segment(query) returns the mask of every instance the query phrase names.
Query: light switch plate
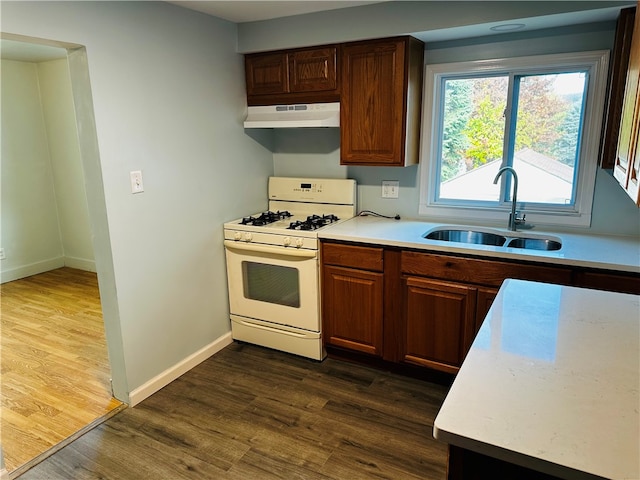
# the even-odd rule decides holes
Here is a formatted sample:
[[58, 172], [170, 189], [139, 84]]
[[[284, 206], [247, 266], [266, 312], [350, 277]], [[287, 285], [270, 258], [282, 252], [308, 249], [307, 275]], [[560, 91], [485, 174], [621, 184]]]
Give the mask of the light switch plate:
[[144, 188], [142, 178], [142, 173], [139, 169], [138, 171], [130, 171], [131, 191], [132, 194], [144, 192]]
[[382, 198], [399, 198], [399, 181], [382, 181]]

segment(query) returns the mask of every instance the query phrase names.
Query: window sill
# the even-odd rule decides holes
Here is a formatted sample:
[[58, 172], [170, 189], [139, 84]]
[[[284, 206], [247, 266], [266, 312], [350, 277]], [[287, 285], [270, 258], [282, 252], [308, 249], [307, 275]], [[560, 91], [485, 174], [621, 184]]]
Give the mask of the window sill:
[[[433, 206], [421, 204], [418, 213], [420, 217], [427, 217], [448, 222], [479, 223], [485, 223], [494, 225], [507, 224], [510, 212], [510, 209], [494, 209], [451, 206]], [[526, 224], [534, 226], [542, 225], [549, 226], [589, 227], [591, 223], [591, 213], [566, 212], [545, 212], [523, 209], [518, 209], [518, 212], [526, 215]]]

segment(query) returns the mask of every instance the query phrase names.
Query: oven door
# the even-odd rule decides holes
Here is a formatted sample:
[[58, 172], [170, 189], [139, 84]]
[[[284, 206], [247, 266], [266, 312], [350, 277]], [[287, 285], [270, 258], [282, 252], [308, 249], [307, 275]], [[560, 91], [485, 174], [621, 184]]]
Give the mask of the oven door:
[[231, 314], [317, 332], [320, 331], [318, 282], [318, 251], [238, 242], [225, 240], [229, 291], [230, 310]]

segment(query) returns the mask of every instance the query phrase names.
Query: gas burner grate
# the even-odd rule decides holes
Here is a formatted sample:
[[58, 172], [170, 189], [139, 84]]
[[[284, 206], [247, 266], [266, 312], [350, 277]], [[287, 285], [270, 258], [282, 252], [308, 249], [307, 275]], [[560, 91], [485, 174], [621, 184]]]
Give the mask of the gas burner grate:
[[269, 211], [261, 213], [259, 216], [253, 217], [255, 216], [244, 217], [239, 224], [243, 225], [262, 226], [267, 225], [292, 216], [291, 212], [285, 211], [278, 211], [276, 212]]
[[339, 220], [338, 216], [331, 214], [327, 215], [314, 215], [308, 216], [306, 220], [302, 221], [291, 222], [288, 229], [295, 230], [302, 230], [306, 231], [315, 230], [335, 222]]

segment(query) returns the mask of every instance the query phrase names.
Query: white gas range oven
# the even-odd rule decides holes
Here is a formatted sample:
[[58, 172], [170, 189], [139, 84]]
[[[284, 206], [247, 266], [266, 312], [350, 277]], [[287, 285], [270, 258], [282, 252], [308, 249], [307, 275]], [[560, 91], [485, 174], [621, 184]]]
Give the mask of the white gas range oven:
[[264, 346], [321, 361], [325, 356], [321, 332], [319, 250], [318, 231], [356, 216], [356, 181], [349, 179], [314, 179], [279, 177], [270, 177], [268, 187], [269, 211], [255, 214], [224, 224], [232, 337], [237, 340]]

